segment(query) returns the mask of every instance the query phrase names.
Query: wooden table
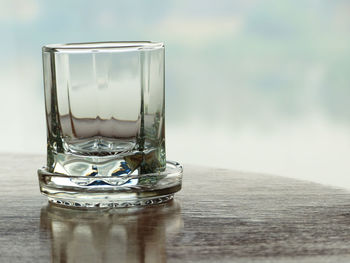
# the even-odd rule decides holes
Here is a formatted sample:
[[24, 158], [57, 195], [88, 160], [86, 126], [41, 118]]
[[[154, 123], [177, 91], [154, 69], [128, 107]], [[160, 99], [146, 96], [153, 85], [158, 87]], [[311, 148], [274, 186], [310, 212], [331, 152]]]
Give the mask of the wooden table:
[[87, 212], [49, 206], [45, 198], [39, 194], [36, 169], [44, 164], [45, 160], [43, 156], [9, 154], [0, 156], [0, 199], [1, 203], [0, 222], [0, 262], [176, 262], [350, 262], [350, 195], [348, 191], [308, 182], [274, 176], [247, 173], [186, 165], [182, 190], [175, 197], [175, 201], [164, 205], [141, 209], [119, 209], [102, 212]]

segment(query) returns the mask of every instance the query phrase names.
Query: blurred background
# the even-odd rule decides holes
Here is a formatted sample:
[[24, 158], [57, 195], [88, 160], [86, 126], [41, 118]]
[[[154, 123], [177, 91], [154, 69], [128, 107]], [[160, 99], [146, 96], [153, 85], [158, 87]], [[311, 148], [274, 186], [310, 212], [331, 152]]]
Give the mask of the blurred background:
[[168, 159], [175, 160], [187, 164], [194, 164], [252, 172], [266, 173], [297, 178], [350, 188], [350, 2], [346, 0], [321, 1], [315, 0], [223, 0], [214, 2], [206, 0], [149, 1], [88, 1], [0, 0], [0, 99], [0, 152], [46, 153], [46, 135], [42, 77], [41, 46], [51, 43], [132, 40], [150, 40], [166, 42], [166, 131]]

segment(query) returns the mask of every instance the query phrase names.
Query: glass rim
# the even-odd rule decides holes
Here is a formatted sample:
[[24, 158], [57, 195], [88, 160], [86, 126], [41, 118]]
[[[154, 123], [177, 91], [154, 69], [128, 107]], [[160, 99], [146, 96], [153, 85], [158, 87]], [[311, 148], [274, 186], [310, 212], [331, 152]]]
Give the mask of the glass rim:
[[133, 51], [152, 50], [164, 48], [164, 42], [142, 41], [106, 41], [104, 42], [86, 42], [76, 43], [54, 44], [49, 44], [42, 47], [42, 52], [67, 53], [79, 53], [83, 52], [84, 53], [103, 52], [124, 51]]

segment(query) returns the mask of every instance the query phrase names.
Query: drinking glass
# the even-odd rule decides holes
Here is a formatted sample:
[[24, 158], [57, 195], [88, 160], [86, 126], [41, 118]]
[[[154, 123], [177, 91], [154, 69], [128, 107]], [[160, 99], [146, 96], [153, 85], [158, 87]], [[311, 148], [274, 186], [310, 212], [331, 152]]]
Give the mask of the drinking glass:
[[142, 41], [140, 42], [113, 42], [58, 44], [47, 45], [43, 47], [44, 86], [47, 127], [47, 166], [38, 170], [40, 189], [43, 194], [48, 196], [50, 202], [65, 206], [89, 208], [94, 207], [128, 207], [161, 203], [172, 199], [174, 193], [181, 190], [182, 166], [176, 162], [167, 161], [165, 149], [164, 88], [164, 43]]

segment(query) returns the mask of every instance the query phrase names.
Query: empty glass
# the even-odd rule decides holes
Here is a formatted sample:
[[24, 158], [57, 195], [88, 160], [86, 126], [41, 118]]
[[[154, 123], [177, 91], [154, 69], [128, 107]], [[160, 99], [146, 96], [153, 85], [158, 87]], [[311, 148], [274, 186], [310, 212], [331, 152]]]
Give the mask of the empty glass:
[[173, 193], [181, 189], [182, 168], [178, 163], [166, 161], [164, 127], [164, 43], [144, 42], [104, 42], [99, 43], [58, 44], [43, 46], [44, 81], [47, 128], [47, 166], [38, 171], [41, 192], [49, 197], [49, 201], [61, 205], [79, 207], [125, 207], [160, 203], [173, 199]]

